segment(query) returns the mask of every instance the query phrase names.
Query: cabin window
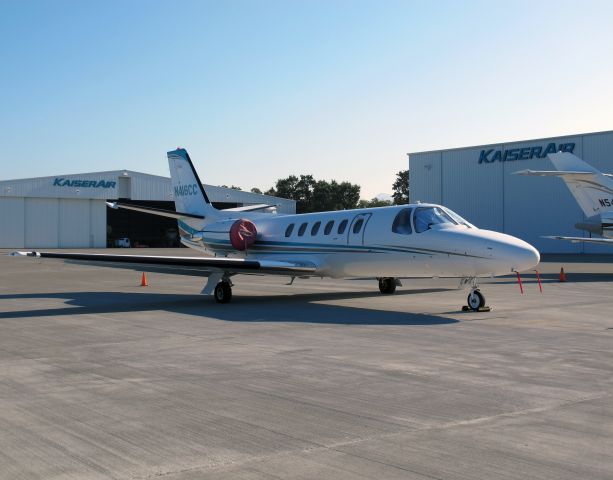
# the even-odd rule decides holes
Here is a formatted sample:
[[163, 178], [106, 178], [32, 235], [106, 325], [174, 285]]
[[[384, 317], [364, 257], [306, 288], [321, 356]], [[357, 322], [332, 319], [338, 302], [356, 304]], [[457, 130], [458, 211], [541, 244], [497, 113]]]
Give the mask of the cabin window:
[[342, 220], [338, 227], [337, 233], [339, 234], [343, 234], [347, 226], [349, 220], [345, 219], [343, 220]]
[[317, 234], [321, 225], [321, 221], [318, 221], [312, 226], [311, 231], [311, 235], [314, 236]]
[[452, 219], [442, 208], [436, 207], [418, 207], [415, 211], [415, 219], [414, 217], [415, 230], [417, 233], [421, 233], [432, 228], [433, 225], [444, 224], [448, 224], [457, 225], [457, 222]]
[[353, 233], [355, 234], [359, 233], [360, 230], [364, 222], [364, 218], [360, 218], [354, 223], [353, 228]]
[[334, 225], [334, 221], [332, 220], [330, 220], [326, 225], [324, 229], [324, 235], [328, 235], [330, 234], [332, 230]]
[[290, 237], [294, 228], [294, 224], [293, 223], [287, 226], [285, 233], [285, 237]]
[[298, 232], [298, 236], [303, 236], [306, 230], [308, 223], [306, 222], [300, 225]]
[[400, 234], [407, 235], [412, 233], [411, 218], [412, 208], [404, 208], [397, 214], [394, 220], [392, 227], [392, 232]]

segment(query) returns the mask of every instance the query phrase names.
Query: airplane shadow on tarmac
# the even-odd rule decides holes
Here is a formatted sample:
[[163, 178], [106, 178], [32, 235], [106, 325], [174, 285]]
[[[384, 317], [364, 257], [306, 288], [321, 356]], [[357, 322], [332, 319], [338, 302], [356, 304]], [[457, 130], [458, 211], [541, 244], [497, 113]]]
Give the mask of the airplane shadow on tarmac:
[[[0, 295], [0, 300], [17, 299], [21, 300], [54, 298], [65, 299], [68, 307], [6, 312], [0, 312], [0, 319], [7, 319], [84, 314], [138, 312], [161, 310], [179, 314], [199, 316], [224, 321], [269, 323], [274, 322], [351, 325], [438, 325], [458, 323], [455, 319], [420, 313], [389, 311], [316, 303], [320, 301], [376, 297], [381, 297], [380, 292], [354, 292], [313, 293], [261, 296], [236, 295], [229, 305], [217, 304], [211, 296], [183, 294], [105, 292], [77, 292], [10, 294]], [[452, 289], [422, 289], [397, 291], [393, 296], [446, 291]]]

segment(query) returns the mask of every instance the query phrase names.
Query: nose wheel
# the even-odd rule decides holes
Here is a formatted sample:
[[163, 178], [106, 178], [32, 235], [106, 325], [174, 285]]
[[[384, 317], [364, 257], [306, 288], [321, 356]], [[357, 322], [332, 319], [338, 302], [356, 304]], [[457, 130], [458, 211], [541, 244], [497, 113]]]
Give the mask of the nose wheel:
[[485, 298], [483, 294], [477, 289], [472, 289], [467, 298], [467, 303], [469, 308], [474, 311], [479, 311], [485, 308]]

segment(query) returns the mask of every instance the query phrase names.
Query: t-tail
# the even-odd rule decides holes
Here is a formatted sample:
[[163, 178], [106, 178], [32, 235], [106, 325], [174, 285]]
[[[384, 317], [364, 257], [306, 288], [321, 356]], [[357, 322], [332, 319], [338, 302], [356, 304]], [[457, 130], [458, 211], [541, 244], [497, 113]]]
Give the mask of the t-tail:
[[568, 151], [547, 155], [556, 169], [551, 171], [524, 170], [515, 173], [525, 175], [548, 176], [556, 176], [562, 178], [587, 218], [606, 212], [613, 211], [613, 178], [608, 174], [604, 174]]
[[[605, 244], [613, 244], [613, 180], [612, 175], [603, 173], [571, 153], [566, 151], [548, 155], [556, 170], [546, 171], [525, 170], [514, 173], [525, 175], [548, 176], [557, 176], [563, 180], [585, 215], [585, 219], [581, 222], [575, 224], [575, 228], [588, 232], [591, 237], [550, 236], [545, 238], [551, 238], [576, 242], [587, 242]], [[592, 233], [606, 238], [591, 238]]]
[[213, 215], [217, 210], [212, 205], [207, 195], [195, 169], [187, 151], [181, 147], [167, 153], [171, 178], [173, 196], [177, 212], [183, 212], [188, 214], [209, 217]]

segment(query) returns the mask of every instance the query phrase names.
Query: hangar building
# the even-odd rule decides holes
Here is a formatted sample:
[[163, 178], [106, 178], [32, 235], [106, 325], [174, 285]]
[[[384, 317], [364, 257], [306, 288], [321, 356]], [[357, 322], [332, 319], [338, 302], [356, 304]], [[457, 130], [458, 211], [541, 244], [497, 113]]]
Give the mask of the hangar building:
[[[129, 238], [133, 246], [166, 247], [179, 246], [176, 220], [132, 211], [108, 209], [104, 201], [119, 200], [139, 205], [174, 210], [170, 178], [126, 170], [110, 171], [25, 179], [0, 181], [0, 248], [81, 248], [114, 246], [118, 238]], [[276, 205], [278, 213], [295, 213], [296, 207], [295, 201], [215, 186], [203, 185], [214, 206], [221, 209], [256, 204]]]
[[613, 253], [613, 247], [541, 238], [546, 235], [589, 236], [589, 233], [574, 228], [575, 224], [584, 220], [585, 216], [561, 179], [548, 177], [530, 177], [511, 174], [522, 169], [552, 170], [553, 166], [546, 154], [562, 150], [571, 152], [604, 173], [613, 173], [613, 131], [600, 132], [475, 146], [423, 152], [409, 153], [411, 200], [442, 204], [452, 209], [480, 228], [496, 230], [516, 236], [529, 242], [543, 253]]

